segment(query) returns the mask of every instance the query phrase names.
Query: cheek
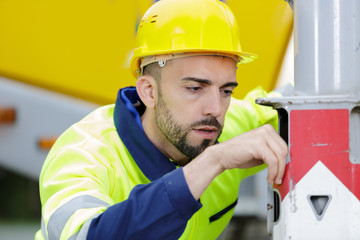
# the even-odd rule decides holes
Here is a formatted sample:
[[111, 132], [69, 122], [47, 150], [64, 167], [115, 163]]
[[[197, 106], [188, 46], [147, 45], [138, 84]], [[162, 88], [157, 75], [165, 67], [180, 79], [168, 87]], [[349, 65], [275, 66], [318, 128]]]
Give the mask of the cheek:
[[229, 101], [228, 99], [224, 105], [223, 111], [223, 115], [225, 115], [229, 108], [231, 99]]
[[[225, 117], [225, 116], [229, 108], [230, 104], [230, 100], [226, 100], [225, 98], [223, 106], [221, 111], [222, 113], [220, 117], [221, 118], [221, 122], [223, 125]], [[220, 119], [219, 120], [220, 122]]]
[[184, 126], [188, 126], [189, 125], [195, 120], [197, 115], [193, 110], [191, 107], [182, 105], [179, 109], [174, 109], [173, 113], [178, 123]]
[[177, 121], [182, 121], [178, 123], [184, 123], [189, 122], [189, 117], [194, 116], [195, 116], [196, 110], [196, 102], [190, 100], [183, 96], [178, 92], [173, 91], [168, 94], [162, 96], [162, 101], [166, 104], [166, 108], [170, 111]]

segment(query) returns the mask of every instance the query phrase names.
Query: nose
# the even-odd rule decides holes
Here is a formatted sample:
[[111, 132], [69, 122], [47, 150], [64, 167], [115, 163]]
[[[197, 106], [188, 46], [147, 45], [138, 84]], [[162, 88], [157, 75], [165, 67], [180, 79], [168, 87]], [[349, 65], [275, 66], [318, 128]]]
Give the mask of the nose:
[[218, 117], [221, 115], [222, 109], [220, 92], [216, 90], [212, 91], [211, 92], [204, 100], [203, 115], [206, 116]]

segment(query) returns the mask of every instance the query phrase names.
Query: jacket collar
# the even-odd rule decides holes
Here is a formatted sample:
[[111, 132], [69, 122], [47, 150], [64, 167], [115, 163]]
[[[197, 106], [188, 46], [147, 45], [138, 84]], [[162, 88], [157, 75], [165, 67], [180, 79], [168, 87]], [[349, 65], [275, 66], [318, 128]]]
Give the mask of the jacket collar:
[[119, 90], [114, 111], [114, 121], [117, 132], [120, 138], [145, 176], [152, 181], [161, 177], [165, 174], [175, 169], [176, 165], [172, 162], [156, 148], [146, 136], [143, 130], [140, 117], [145, 112], [145, 106], [140, 99], [138, 95], [135, 87], [128, 87]]

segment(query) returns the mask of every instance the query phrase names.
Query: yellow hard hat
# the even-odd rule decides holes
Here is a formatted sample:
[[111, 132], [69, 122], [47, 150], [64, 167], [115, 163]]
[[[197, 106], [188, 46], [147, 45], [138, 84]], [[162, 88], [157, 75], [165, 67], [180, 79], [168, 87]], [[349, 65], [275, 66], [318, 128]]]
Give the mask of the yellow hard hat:
[[255, 55], [241, 51], [239, 29], [235, 18], [229, 7], [224, 3], [218, 0], [160, 0], [150, 7], [143, 17], [138, 27], [136, 42], [136, 47], [130, 63], [131, 72], [136, 78], [141, 74], [140, 65], [143, 58], [150, 56], [169, 54], [188, 53], [202, 53], [206, 54], [213, 53], [220, 55], [223, 53], [227, 55], [231, 54], [237, 57], [239, 63], [246, 63], [254, 60], [257, 56]]

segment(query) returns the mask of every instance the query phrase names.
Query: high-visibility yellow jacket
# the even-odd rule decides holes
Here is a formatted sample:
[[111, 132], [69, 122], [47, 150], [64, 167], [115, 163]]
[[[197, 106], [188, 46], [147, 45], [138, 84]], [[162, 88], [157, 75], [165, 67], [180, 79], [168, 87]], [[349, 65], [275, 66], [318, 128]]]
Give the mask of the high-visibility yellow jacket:
[[[213, 181], [198, 201], [193, 198], [184, 179], [182, 168], [177, 166], [160, 152], [147, 138], [142, 128], [140, 117], [145, 108], [138, 97], [135, 88], [131, 87], [120, 90], [115, 104], [99, 108], [71, 127], [61, 135], [50, 152], [43, 166], [40, 178], [40, 194], [42, 206], [42, 218], [41, 229], [36, 233], [35, 239], [181, 239], [216, 239], [222, 232], [231, 218], [237, 201], [239, 186], [242, 179], [259, 171], [263, 166], [250, 169], [240, 169], [226, 170]], [[253, 91], [243, 100], [232, 99], [225, 120], [223, 132], [218, 141], [223, 141], [267, 123], [277, 127], [277, 113], [270, 108], [254, 104], [255, 98], [269, 96], [259, 87]]]

